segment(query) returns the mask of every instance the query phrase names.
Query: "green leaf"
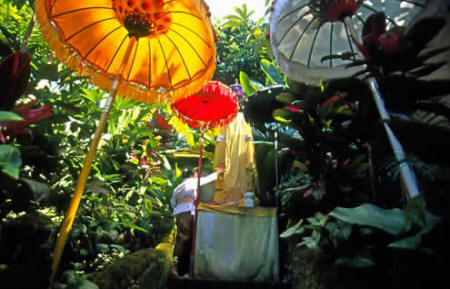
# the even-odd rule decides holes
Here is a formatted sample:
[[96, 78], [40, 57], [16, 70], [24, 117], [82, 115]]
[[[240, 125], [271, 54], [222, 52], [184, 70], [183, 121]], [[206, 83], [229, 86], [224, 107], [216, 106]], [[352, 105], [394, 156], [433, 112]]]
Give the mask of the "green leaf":
[[293, 120], [292, 119], [294, 113], [291, 111], [283, 108], [279, 108], [279, 109], [274, 110], [272, 114], [274, 119], [279, 122], [284, 123], [289, 123]]
[[366, 268], [371, 267], [375, 265], [373, 258], [369, 252], [363, 252], [353, 257], [349, 257], [339, 258], [335, 261], [335, 265], [340, 265], [347, 266], [355, 268]]
[[0, 122], [7, 121], [22, 121], [23, 119], [22, 117], [12, 112], [8, 111], [0, 111]]
[[245, 72], [241, 71], [240, 74], [240, 83], [242, 86], [246, 95], [250, 95], [254, 93], [256, 91], [252, 86], [250, 80], [248, 76]]
[[19, 150], [15, 147], [10, 145], [0, 145], [0, 168], [3, 173], [11, 177], [11, 178], [18, 179], [19, 177], [19, 171], [20, 167], [22, 164], [21, 154]]
[[284, 84], [284, 82], [281, 75], [277, 69], [274, 63], [275, 62], [271, 62], [266, 59], [262, 59], [261, 62], [261, 67], [267, 78], [274, 84]]
[[338, 219], [351, 224], [374, 227], [394, 235], [397, 235], [405, 231], [406, 227], [406, 220], [404, 211], [399, 209], [383, 209], [371, 204], [365, 204], [354, 208], [347, 208], [337, 207], [329, 214]]
[[393, 242], [388, 245], [389, 248], [401, 249], [412, 250], [417, 248], [420, 244], [422, 239], [420, 235], [418, 233], [417, 235], [401, 239], [401, 240]]
[[34, 200], [38, 202], [43, 200], [47, 198], [50, 194], [50, 189], [48, 185], [44, 183], [40, 182], [30, 179], [25, 178], [21, 178], [21, 180], [25, 182], [33, 193], [34, 197]]
[[146, 211], [149, 215], [151, 215], [153, 210], [153, 206], [151, 200], [147, 199], [146, 198], [144, 202]]
[[346, 240], [350, 237], [352, 230], [352, 225], [348, 223], [339, 220], [336, 222], [329, 222], [325, 225], [325, 229], [329, 231], [330, 235], [335, 238]]
[[282, 93], [277, 96], [277, 100], [283, 103], [287, 105], [293, 104], [291, 103], [296, 99], [294, 95], [292, 93], [288, 92], [284, 93]]
[[284, 232], [280, 234], [280, 238], [284, 238], [285, 239], [290, 238], [294, 236], [299, 235], [305, 232], [305, 228], [303, 226], [303, 219], [298, 222], [298, 223], [284, 231]]

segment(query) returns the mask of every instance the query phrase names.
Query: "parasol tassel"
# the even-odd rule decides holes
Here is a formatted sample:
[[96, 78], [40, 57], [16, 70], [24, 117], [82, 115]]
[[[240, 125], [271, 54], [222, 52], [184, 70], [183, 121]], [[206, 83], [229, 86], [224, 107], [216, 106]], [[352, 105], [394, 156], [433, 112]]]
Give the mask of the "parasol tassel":
[[97, 149], [98, 145], [107, 122], [108, 116], [116, 96], [122, 72], [124, 69], [130, 57], [131, 51], [136, 41], [136, 37], [131, 37], [130, 41], [118, 72], [113, 81], [109, 97], [105, 106], [98, 126], [88, 152], [82, 169], [68, 210], [63, 222], [54, 248], [53, 254], [52, 267], [51, 265], [52, 272], [50, 278], [50, 288], [55, 277], [66, 242], [75, 218], [76, 214], [86, 183]]

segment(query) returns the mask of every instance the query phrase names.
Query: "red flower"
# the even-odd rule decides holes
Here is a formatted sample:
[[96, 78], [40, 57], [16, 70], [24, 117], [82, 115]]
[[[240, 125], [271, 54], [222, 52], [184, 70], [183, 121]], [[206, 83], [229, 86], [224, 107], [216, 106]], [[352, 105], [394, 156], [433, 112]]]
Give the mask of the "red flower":
[[132, 151], [130, 154], [131, 159], [139, 159], [138, 156], [136, 156]]
[[342, 168], [346, 168], [348, 165], [350, 161], [350, 159], [346, 159], [342, 164]]
[[400, 46], [400, 42], [404, 29], [401, 27], [396, 27], [378, 37], [378, 42], [383, 51], [386, 55], [391, 55], [395, 54], [398, 50]]
[[331, 97], [322, 103], [321, 106], [324, 107], [328, 105], [334, 104], [335, 103], [346, 96], [347, 96], [347, 93], [339, 93]]
[[0, 133], [0, 137], [2, 142], [5, 144], [6, 140], [5, 136], [9, 136], [12, 138], [20, 134], [29, 133], [29, 130], [25, 129], [31, 124], [36, 123], [52, 115], [52, 107], [50, 104], [46, 104], [40, 107], [35, 109], [30, 108], [37, 103], [39, 99], [36, 99], [30, 102], [16, 106], [13, 111], [19, 115], [25, 120], [21, 121], [8, 121], [3, 125], [3, 129]]
[[159, 129], [165, 131], [169, 131], [171, 130], [171, 126], [169, 125], [167, 120], [160, 114], [157, 113], [154, 115], [156, 123]]
[[293, 112], [300, 112], [303, 110], [293, 105], [289, 106], [286, 106], [283, 108]]
[[150, 167], [153, 167], [161, 165], [162, 161], [161, 163], [161, 160], [157, 160], [155, 161], [150, 163]]
[[270, 40], [270, 32], [266, 32], [265, 37], [266, 40]]
[[31, 67], [30, 64], [31, 58], [31, 54], [18, 51], [16, 51], [5, 58], [0, 64], [0, 91], [2, 95], [0, 103], [0, 110], [10, 110], [18, 98], [23, 94], [24, 94], [27, 88], [29, 80]]
[[216, 42], [218, 42], [219, 38], [216, 30], [213, 28], [212, 30], [215, 43]]
[[368, 17], [365, 26], [364, 24], [362, 39], [363, 41], [362, 45], [358, 44], [358, 48], [361, 52], [366, 60], [375, 63], [382, 62], [386, 56], [390, 56], [396, 53], [399, 49], [402, 35], [404, 31], [404, 27], [395, 27], [389, 31], [386, 32], [386, 18], [383, 12], [375, 13]]

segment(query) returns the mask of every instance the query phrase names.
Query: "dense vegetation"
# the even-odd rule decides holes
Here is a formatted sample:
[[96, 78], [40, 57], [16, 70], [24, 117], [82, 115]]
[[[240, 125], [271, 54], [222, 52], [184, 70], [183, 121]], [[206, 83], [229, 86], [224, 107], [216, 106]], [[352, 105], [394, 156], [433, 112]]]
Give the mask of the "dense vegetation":
[[[443, 236], [448, 235], [450, 174], [447, 148], [450, 144], [449, 108], [442, 99], [450, 93], [449, 80], [422, 79], [443, 65], [424, 66], [423, 62], [442, 51], [434, 51], [418, 58], [419, 52], [444, 24], [438, 21], [424, 34], [423, 22], [404, 36], [410, 49], [394, 55], [377, 54], [369, 69], [379, 82], [389, 111], [395, 111], [390, 124], [407, 151], [407, 160], [415, 170], [422, 193], [421, 198], [407, 199], [400, 185], [399, 164], [394, 159], [366, 83], [357, 78], [322, 83], [318, 87], [302, 85], [286, 78], [278, 69], [271, 55], [267, 20], [251, 21], [251, 12], [245, 5], [215, 25], [218, 36], [218, 64], [215, 78], [229, 85], [239, 81], [245, 94], [241, 99], [241, 106], [254, 129], [259, 185], [258, 195], [263, 205], [280, 206], [281, 253], [283, 278], [293, 282], [295, 288], [444, 288], [446, 262], [450, 252]], [[32, 13], [29, 0], [0, 2], [0, 58], [3, 66], [10, 61], [19, 61], [19, 72], [13, 82], [2, 82], [11, 75], [2, 70], [1, 89], [0, 125], [4, 136], [0, 145], [0, 288], [46, 288], [52, 247], [107, 95], [58, 62], [41, 37], [39, 29], [34, 28], [26, 49], [31, 55], [31, 63], [27, 54], [8, 56], [20, 47]], [[181, 180], [179, 168], [195, 158], [178, 158], [198, 153], [198, 135], [173, 119], [166, 105], [147, 105], [119, 98], [114, 105], [94, 163], [82, 202], [63, 257], [55, 288], [97, 288], [93, 282], [109, 264], [123, 264], [116, 261], [142, 249], [155, 246], [173, 227], [169, 201], [173, 187]], [[205, 157], [210, 158], [214, 147], [213, 138], [207, 138]], [[14, 87], [5, 94], [4, 86], [12, 83]], [[18, 122], [17, 114], [26, 120]]]

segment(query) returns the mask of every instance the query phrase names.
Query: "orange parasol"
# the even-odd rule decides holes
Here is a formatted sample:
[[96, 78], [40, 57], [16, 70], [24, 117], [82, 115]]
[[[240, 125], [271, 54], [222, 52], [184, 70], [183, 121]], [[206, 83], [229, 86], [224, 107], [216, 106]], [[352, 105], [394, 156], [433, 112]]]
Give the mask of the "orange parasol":
[[55, 246], [52, 267], [52, 279], [54, 278], [66, 240], [71, 228], [100, 138], [106, 124], [107, 117], [117, 94], [148, 103], [174, 101], [196, 92], [211, 78], [215, 70], [215, 47], [209, 9], [203, 0], [36, 0], [36, 13], [43, 35], [59, 59], [68, 66], [74, 68], [83, 76], [88, 76], [91, 81], [103, 89], [110, 89], [110, 94], [78, 181], [70, 207], [67, 213]]

